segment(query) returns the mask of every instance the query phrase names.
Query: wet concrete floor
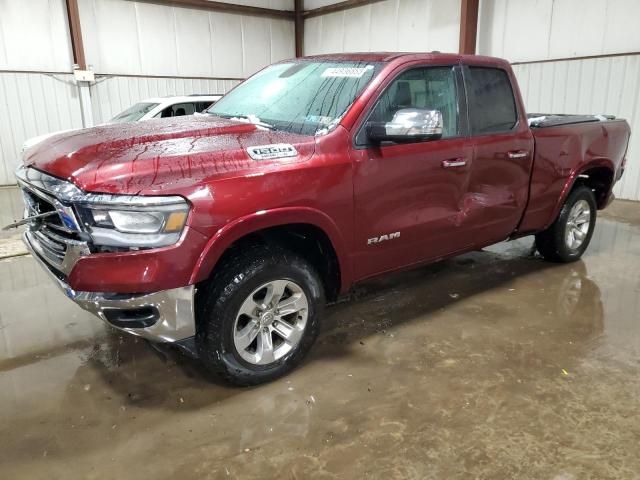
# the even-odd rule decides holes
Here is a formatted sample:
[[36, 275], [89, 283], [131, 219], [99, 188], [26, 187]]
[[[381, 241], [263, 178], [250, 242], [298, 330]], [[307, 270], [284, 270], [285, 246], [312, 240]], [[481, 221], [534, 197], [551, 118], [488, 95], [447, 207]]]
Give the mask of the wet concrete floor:
[[[24, 212], [24, 205], [21, 192], [16, 186], [0, 186], [0, 228], [19, 219], [21, 219]], [[0, 230], [0, 239], [6, 238], [13, 235], [15, 231], [6, 231]]]
[[10, 257], [27, 254], [27, 250], [21, 240], [21, 234], [17, 229], [3, 230], [1, 228], [19, 219], [23, 218], [24, 208], [21, 191], [16, 187], [0, 187], [0, 260]]
[[0, 477], [8, 479], [249, 478], [375, 478], [422, 479], [427, 478], [640, 479], [640, 205], [617, 203], [608, 220], [600, 217], [593, 242], [583, 260], [570, 265], [552, 265], [531, 254], [531, 239], [504, 244], [424, 268], [387, 277], [358, 288], [352, 300], [330, 307], [322, 335], [303, 366], [284, 379], [256, 388], [232, 388], [216, 383], [192, 362], [174, 354], [165, 359], [139, 340], [110, 330], [61, 295], [29, 256], [0, 261]]

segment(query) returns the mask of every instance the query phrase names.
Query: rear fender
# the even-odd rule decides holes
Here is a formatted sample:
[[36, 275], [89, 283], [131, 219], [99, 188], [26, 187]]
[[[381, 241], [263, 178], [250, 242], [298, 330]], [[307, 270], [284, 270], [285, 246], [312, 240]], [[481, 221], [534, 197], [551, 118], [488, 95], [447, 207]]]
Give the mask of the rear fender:
[[352, 268], [346, 252], [344, 241], [338, 228], [330, 217], [320, 211], [307, 207], [287, 207], [257, 212], [238, 218], [219, 229], [208, 242], [196, 264], [191, 277], [190, 283], [197, 283], [208, 278], [222, 255], [234, 242], [248, 235], [268, 228], [291, 224], [303, 224], [312, 225], [322, 230], [330, 240], [335, 251], [339, 264], [341, 279], [341, 292], [345, 292], [350, 287], [352, 280]]
[[580, 176], [584, 174], [587, 171], [594, 168], [603, 167], [608, 168], [612, 173], [615, 172], [614, 164], [610, 159], [602, 157], [603, 158], [596, 158], [591, 160], [587, 163], [578, 165], [571, 173], [567, 179], [563, 188], [561, 194], [555, 207], [551, 219], [546, 227], [548, 227], [558, 216], [561, 209]]

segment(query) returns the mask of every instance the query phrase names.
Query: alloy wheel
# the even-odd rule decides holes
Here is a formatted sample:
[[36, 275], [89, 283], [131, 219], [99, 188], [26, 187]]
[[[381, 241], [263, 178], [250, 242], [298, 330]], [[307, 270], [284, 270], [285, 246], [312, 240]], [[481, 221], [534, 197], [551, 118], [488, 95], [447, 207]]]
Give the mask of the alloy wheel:
[[565, 239], [567, 247], [571, 250], [578, 250], [585, 240], [589, 231], [591, 219], [591, 212], [589, 204], [586, 200], [580, 200], [574, 204], [569, 214], [565, 230]]
[[262, 285], [253, 291], [243, 302], [236, 316], [233, 329], [234, 343], [237, 352], [243, 360], [254, 365], [268, 365], [278, 360], [296, 348], [302, 339], [307, 322], [309, 307], [308, 299], [302, 288], [295, 282], [288, 280], [281, 279], [271, 281]]

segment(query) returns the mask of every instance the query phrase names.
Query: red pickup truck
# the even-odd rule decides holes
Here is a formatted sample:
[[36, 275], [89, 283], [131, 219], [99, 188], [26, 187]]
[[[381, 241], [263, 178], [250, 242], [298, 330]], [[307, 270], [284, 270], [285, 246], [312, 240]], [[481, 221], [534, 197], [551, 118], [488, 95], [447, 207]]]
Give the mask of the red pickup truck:
[[580, 258], [592, 237], [597, 212], [611, 201], [613, 185], [623, 173], [630, 130], [625, 120], [602, 116], [527, 115], [509, 62], [495, 58], [441, 54], [368, 53], [319, 56], [285, 61], [267, 67], [231, 91], [202, 116], [103, 126], [55, 135], [25, 151], [22, 165], [16, 174], [27, 205], [25, 243], [70, 299], [115, 327], [157, 342], [170, 342], [198, 355], [207, 367], [237, 384], [255, 384], [279, 377], [300, 362], [318, 335], [324, 304], [347, 292], [354, 283], [388, 272], [439, 260], [524, 235], [535, 235], [538, 252], [551, 261], [570, 262]]

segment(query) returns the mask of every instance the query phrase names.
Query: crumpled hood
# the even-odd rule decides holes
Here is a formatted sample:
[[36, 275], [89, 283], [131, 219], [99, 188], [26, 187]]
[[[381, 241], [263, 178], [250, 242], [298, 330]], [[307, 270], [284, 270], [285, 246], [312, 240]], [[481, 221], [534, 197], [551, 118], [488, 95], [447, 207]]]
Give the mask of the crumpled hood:
[[[108, 125], [56, 134], [28, 149], [24, 155], [24, 163], [55, 176], [72, 181], [85, 191], [126, 194], [166, 194], [179, 191], [186, 186], [225, 176], [235, 176], [255, 170], [267, 170], [277, 168], [283, 164], [307, 160], [314, 153], [315, 137], [266, 130], [251, 124], [214, 117], [188, 116], [170, 120], [162, 119], [131, 123]], [[254, 160], [248, 154], [247, 147], [290, 143], [298, 151], [298, 156], [268, 160]]]

